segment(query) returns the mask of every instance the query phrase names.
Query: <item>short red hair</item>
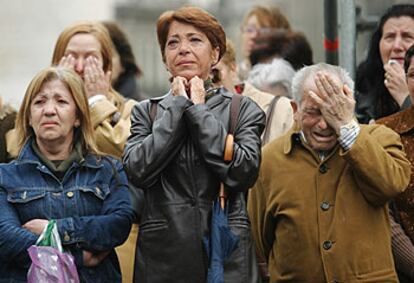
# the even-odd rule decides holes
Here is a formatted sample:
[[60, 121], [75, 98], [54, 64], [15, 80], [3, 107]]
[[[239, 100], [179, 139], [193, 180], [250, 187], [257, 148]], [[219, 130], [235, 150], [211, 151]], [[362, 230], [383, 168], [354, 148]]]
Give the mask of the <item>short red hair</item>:
[[165, 47], [170, 26], [172, 22], [176, 21], [185, 24], [191, 25], [205, 34], [213, 48], [219, 47], [219, 60], [226, 51], [226, 36], [223, 28], [216, 18], [202, 9], [190, 6], [186, 6], [174, 11], [166, 11], [160, 16], [157, 22], [157, 34], [163, 60], [165, 63]]

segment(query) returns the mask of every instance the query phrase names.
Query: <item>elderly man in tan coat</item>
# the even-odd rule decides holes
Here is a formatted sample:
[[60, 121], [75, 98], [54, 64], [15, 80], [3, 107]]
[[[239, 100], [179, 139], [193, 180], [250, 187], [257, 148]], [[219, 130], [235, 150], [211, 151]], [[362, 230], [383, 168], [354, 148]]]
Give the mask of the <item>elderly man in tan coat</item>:
[[293, 102], [295, 125], [287, 134], [267, 145], [264, 149], [260, 175], [255, 186], [251, 191], [248, 207], [252, 223], [253, 234], [260, 254], [269, 260], [270, 282], [398, 282], [391, 251], [390, 228], [387, 201], [401, 193], [407, 186], [410, 175], [410, 165], [405, 156], [399, 136], [391, 130], [381, 125], [359, 125], [354, 118], [353, 82], [345, 71], [338, 67], [325, 64], [318, 64], [301, 69], [293, 78]]

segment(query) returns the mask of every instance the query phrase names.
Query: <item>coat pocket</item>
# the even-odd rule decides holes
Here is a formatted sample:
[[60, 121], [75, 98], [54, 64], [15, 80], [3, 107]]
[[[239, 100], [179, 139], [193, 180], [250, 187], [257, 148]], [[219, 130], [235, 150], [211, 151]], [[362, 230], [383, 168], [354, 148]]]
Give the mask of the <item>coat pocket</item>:
[[37, 199], [44, 198], [46, 194], [45, 190], [37, 189], [39, 190], [25, 190], [9, 192], [7, 196], [7, 201], [10, 203], [27, 203]]
[[79, 188], [79, 190], [85, 193], [89, 193], [92, 194], [99, 199], [102, 200], [106, 199], [106, 198], [110, 193], [109, 186], [105, 184], [106, 185], [99, 184], [101, 185], [91, 186], [83, 186]]
[[250, 228], [250, 222], [247, 216], [232, 216], [228, 218], [229, 227], [234, 234], [239, 236], [239, 245], [225, 262], [224, 268], [225, 272], [225, 278], [224, 282], [233, 283], [256, 283], [260, 281], [254, 246]]
[[19, 215], [19, 218], [22, 224], [35, 217], [40, 218], [47, 218], [49, 215], [49, 208], [45, 189], [36, 188], [36, 189], [30, 188], [32, 189], [21, 189], [12, 191], [7, 193], [7, 201], [15, 208]]

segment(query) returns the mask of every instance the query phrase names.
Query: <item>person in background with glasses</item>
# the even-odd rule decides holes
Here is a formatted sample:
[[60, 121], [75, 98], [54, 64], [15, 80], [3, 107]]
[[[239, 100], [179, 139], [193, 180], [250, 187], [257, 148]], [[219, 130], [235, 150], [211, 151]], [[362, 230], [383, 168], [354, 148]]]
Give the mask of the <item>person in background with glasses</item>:
[[250, 70], [250, 66], [249, 56], [254, 45], [254, 39], [259, 35], [270, 31], [274, 29], [284, 29], [289, 30], [291, 29], [289, 21], [286, 17], [277, 7], [273, 6], [255, 6], [246, 16], [243, 21], [241, 29], [241, 41], [243, 60], [238, 67], [238, 72], [241, 79], [244, 80], [246, 79]]

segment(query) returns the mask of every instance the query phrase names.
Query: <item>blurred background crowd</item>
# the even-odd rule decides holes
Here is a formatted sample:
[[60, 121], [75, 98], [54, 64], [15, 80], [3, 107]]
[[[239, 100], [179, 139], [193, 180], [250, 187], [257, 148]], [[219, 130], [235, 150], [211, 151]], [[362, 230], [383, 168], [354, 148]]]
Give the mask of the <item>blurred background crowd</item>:
[[353, 73], [349, 68], [349, 57], [340, 52], [350, 52], [342, 47], [347, 43], [341, 40], [344, 20], [340, 20], [353, 12], [349, 10], [349, 3], [355, 5], [356, 38], [355, 51], [355, 64], [361, 62], [366, 55], [370, 36], [379, 18], [390, 5], [406, 2], [395, 0], [380, 0], [374, 1], [364, 0], [346, 1], [302, 0], [261, 0], [257, 1], [247, 0], [93, 0], [86, 1], [78, 0], [67, 1], [55, 0], [26, 1], [22, 0], [11, 1], [0, 0], [0, 32], [1, 36], [0, 47], [0, 57], [2, 61], [0, 69], [0, 93], [4, 100], [17, 108], [20, 104], [26, 87], [35, 73], [50, 64], [52, 50], [57, 37], [64, 27], [78, 20], [104, 20], [115, 21], [122, 28], [129, 40], [138, 65], [144, 73], [139, 79], [139, 87], [144, 96], [157, 96], [166, 91], [169, 85], [167, 73], [162, 62], [156, 39], [155, 26], [156, 20], [163, 11], [176, 8], [186, 4], [196, 5], [210, 12], [218, 18], [223, 26], [227, 36], [235, 43], [237, 61], [242, 61], [241, 44], [241, 29], [242, 19], [254, 5], [276, 5], [289, 21], [292, 29], [304, 33], [312, 48], [314, 62], [325, 61], [324, 44], [324, 23], [327, 19], [324, 10], [325, 2], [336, 2], [339, 42], [339, 64]]

